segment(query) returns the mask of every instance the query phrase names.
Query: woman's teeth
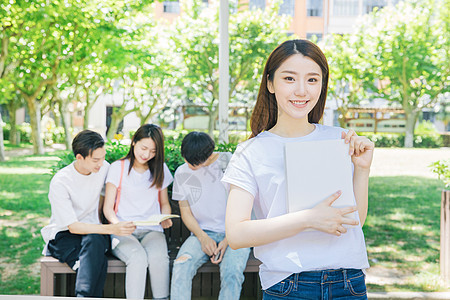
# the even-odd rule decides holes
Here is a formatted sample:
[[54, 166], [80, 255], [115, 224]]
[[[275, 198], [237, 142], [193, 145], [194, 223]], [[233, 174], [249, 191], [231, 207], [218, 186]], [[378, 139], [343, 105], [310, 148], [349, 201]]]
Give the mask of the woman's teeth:
[[306, 104], [308, 101], [306, 100], [304, 101], [291, 101], [293, 104], [300, 105]]

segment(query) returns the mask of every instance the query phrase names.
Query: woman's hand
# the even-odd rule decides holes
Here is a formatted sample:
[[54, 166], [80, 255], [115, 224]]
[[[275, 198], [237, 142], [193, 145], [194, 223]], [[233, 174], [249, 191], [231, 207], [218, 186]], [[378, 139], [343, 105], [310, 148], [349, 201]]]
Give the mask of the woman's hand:
[[165, 229], [170, 228], [173, 224], [171, 219], [167, 219], [163, 221], [160, 224], [164, 230]]
[[374, 147], [374, 143], [366, 137], [362, 136], [358, 136], [353, 130], [350, 130], [346, 133], [342, 131], [342, 139], [345, 139], [345, 143], [349, 144], [349, 153], [355, 168], [366, 169], [370, 169], [371, 163], [372, 163]]
[[354, 226], [359, 224], [358, 221], [348, 217], [346, 215], [354, 212], [358, 209], [356, 207], [352, 207], [336, 208], [331, 206], [335, 200], [337, 200], [340, 196], [342, 192], [338, 191], [311, 209], [314, 213], [312, 214], [313, 220], [311, 220], [311, 226], [312, 228], [320, 231], [338, 236], [348, 231], [343, 225], [352, 225]]

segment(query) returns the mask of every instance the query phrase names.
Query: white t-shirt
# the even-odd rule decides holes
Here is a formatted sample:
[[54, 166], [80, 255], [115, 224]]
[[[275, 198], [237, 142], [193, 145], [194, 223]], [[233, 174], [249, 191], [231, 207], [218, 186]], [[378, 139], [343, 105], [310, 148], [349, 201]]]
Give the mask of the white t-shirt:
[[207, 230], [221, 233], [225, 233], [225, 219], [226, 205], [228, 194], [226, 187], [221, 182], [225, 169], [231, 157], [231, 153], [220, 153], [218, 159], [208, 166], [205, 166], [197, 170], [191, 170], [186, 163], [182, 165], [176, 170], [172, 196], [172, 200], [188, 200], [192, 213], [202, 230]]
[[73, 163], [63, 168], [55, 174], [50, 183], [49, 192], [48, 196], [51, 206], [52, 213], [49, 225], [45, 226], [41, 231], [43, 238], [46, 243], [55, 238], [56, 234], [61, 231], [68, 230], [68, 226], [76, 222], [80, 222], [92, 224], [99, 224], [98, 210], [100, 193], [101, 193], [109, 167], [109, 163], [105, 161], [97, 174], [93, 172], [89, 175], [80, 174], [75, 168]]
[[[130, 161], [128, 159], [124, 161], [124, 166], [121, 190], [121, 196], [118, 208], [117, 216], [120, 221], [141, 221], [146, 220], [152, 215], [161, 214], [161, 210], [158, 198], [158, 190], [156, 186], [150, 187], [153, 179], [149, 169], [142, 173], [137, 172], [133, 167], [128, 174]], [[119, 186], [121, 171], [121, 161], [119, 160], [111, 164], [106, 181], [118, 187]], [[167, 188], [174, 179], [166, 164], [164, 164], [164, 181], [161, 190]], [[142, 229], [160, 231], [164, 231], [159, 224], [158, 226], [137, 226], [138, 229]]]
[[[254, 203], [253, 210], [257, 219], [273, 218], [287, 213], [286, 202], [286, 191], [284, 145], [290, 142], [336, 139], [340, 139], [343, 129], [316, 124], [313, 132], [303, 137], [293, 138], [285, 138], [266, 131], [251, 139], [240, 144], [233, 156], [222, 180], [223, 182], [243, 188], [254, 196]], [[369, 267], [363, 233], [360, 226], [355, 226], [339, 237], [318, 231], [309, 231], [301, 232], [292, 237], [254, 248], [254, 255], [263, 263], [260, 267], [260, 276], [263, 289], [267, 289], [294, 273], [317, 270], [347, 268], [364, 269]]]

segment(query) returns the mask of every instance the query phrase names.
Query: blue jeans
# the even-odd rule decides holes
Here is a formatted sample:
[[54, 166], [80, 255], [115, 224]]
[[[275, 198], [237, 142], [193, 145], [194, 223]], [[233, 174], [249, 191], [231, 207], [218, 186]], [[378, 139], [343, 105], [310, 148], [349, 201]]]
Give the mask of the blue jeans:
[[154, 299], [168, 299], [169, 295], [169, 260], [165, 236], [163, 232], [147, 230], [136, 230], [132, 235], [126, 236], [120, 236], [112, 235], [113, 240], [117, 239], [119, 242], [116, 247], [112, 250], [113, 254], [126, 264], [126, 295], [128, 299], [143, 299], [145, 292], [147, 269], [148, 267], [150, 278], [152, 293]]
[[[201, 244], [195, 235], [191, 235], [182, 245], [178, 253], [177, 258], [174, 262], [171, 286], [171, 299], [176, 300], [187, 299], [191, 299], [192, 281], [199, 268], [211, 258], [201, 250]], [[244, 278], [243, 272], [246, 266], [250, 250], [249, 248], [234, 250], [228, 246], [226, 250], [221, 263], [219, 263], [220, 271], [221, 286], [219, 295], [219, 299], [230, 300], [239, 299]], [[220, 233], [209, 231], [205, 231], [209, 237], [218, 243], [222, 241], [225, 237], [225, 233]]]
[[280, 299], [339, 299], [367, 299], [365, 280], [365, 275], [361, 270], [353, 269], [341, 269], [337, 270], [330, 270], [307, 272], [297, 273], [292, 275], [264, 291], [263, 300]]

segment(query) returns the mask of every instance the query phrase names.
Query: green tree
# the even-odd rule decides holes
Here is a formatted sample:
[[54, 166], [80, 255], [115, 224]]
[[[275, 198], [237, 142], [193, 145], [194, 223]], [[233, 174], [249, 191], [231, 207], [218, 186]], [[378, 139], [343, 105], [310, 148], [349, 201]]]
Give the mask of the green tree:
[[7, 51], [2, 50], [0, 61], [1, 73], [9, 70], [9, 79], [20, 93], [26, 102], [30, 116], [35, 153], [44, 153], [40, 127], [41, 109], [43, 104], [47, 101], [52, 99], [51, 94], [60, 79], [65, 77], [63, 75], [84, 67], [93, 55], [100, 42], [114, 35], [117, 29], [116, 23], [132, 11], [141, 9], [153, 1], [142, 1], [129, 0], [118, 1], [110, 0], [97, 0], [89, 1], [85, 0], [47, 1], [42, 0], [18, 1], [11, 0], [8, 5], [2, 4], [2, 20], [1, 32], [2, 44], [2, 49], [6, 47]]
[[[330, 71], [329, 93], [336, 101], [337, 109], [340, 114], [338, 119], [341, 127], [347, 127], [347, 121], [346, 116], [350, 107], [358, 105], [366, 96], [364, 87], [364, 71], [368, 66], [368, 62], [363, 60], [358, 51], [363, 44], [360, 43], [359, 37], [350, 35], [339, 35], [335, 34], [328, 37], [323, 47], [325, 54], [328, 60]], [[365, 78], [366, 82], [369, 79]]]
[[[175, 24], [175, 32], [172, 36], [178, 53], [183, 57], [184, 67], [183, 86], [184, 92], [189, 101], [200, 104], [205, 105], [205, 109], [209, 116], [209, 135], [213, 132], [215, 121], [218, 115], [219, 74], [218, 69], [219, 17], [217, 5], [211, 4], [207, 8], [199, 1], [186, 1], [182, 14]], [[230, 56], [230, 65], [229, 98], [233, 101], [246, 97], [246, 103], [254, 101], [260, 79], [260, 75], [265, 61], [273, 49], [287, 38], [286, 33], [289, 19], [278, 15], [278, 5], [267, 6], [264, 11], [258, 10], [249, 11], [245, 6], [230, 15], [229, 24]]]
[[[446, 29], [443, 20], [439, 15], [442, 3], [448, 7], [448, 1], [416, 1], [409, 0], [400, 2], [396, 7], [387, 7], [370, 15], [361, 27], [358, 32], [364, 42], [365, 54], [364, 58], [372, 63], [371, 73], [379, 80], [377, 86], [379, 95], [393, 102], [400, 103], [406, 114], [406, 126], [405, 147], [413, 147], [414, 130], [418, 116], [423, 108], [432, 106], [438, 101], [439, 96], [449, 91], [450, 62], [448, 49], [449, 45], [448, 20]], [[369, 81], [369, 86], [373, 87], [373, 81]]]

